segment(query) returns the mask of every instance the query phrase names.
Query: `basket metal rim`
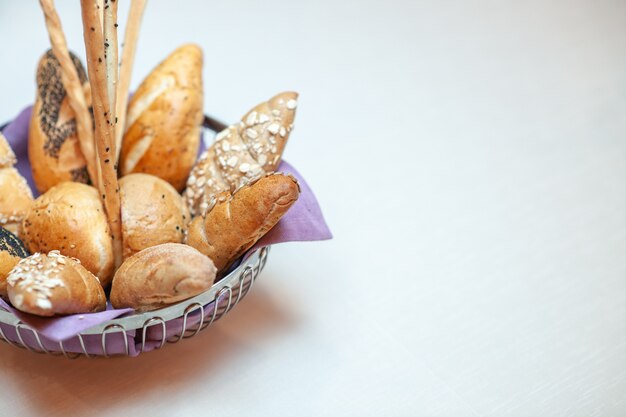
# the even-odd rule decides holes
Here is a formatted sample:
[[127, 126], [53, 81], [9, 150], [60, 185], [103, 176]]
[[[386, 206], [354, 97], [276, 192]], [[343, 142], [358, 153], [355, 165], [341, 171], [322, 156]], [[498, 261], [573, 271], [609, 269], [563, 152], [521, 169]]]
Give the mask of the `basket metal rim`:
[[[142, 329], [146, 323], [157, 320], [167, 322], [184, 316], [188, 307], [194, 304], [198, 304], [205, 306], [215, 301], [219, 293], [225, 289], [231, 289], [238, 284], [242, 276], [247, 273], [246, 269], [253, 265], [258, 265], [258, 270], [253, 272], [254, 275], [258, 274], [263, 267], [269, 251], [269, 246], [255, 250], [238, 266], [226, 276], [214, 284], [206, 291], [198, 295], [179, 302], [173, 305], [164, 307], [153, 311], [138, 313], [132, 313], [113, 319], [104, 322], [87, 329], [80, 332], [81, 335], [101, 335], [106, 332], [108, 328], [121, 326], [126, 332], [130, 331]], [[23, 323], [20, 319], [4, 309], [0, 308], [0, 323], [12, 326], [17, 326]]]

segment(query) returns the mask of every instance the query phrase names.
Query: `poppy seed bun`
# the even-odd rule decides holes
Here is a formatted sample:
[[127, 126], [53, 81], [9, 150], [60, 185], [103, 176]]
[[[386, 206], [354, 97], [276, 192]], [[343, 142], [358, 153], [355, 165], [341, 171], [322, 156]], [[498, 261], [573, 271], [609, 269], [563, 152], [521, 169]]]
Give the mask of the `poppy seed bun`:
[[[37, 95], [31, 118], [29, 131], [28, 152], [35, 184], [39, 192], [43, 193], [53, 186], [64, 181], [75, 181], [85, 183], [89, 181], [85, 159], [81, 151], [76, 129], [75, 112], [71, 109], [61, 77], [61, 70], [59, 62], [50, 49], [39, 61], [37, 72]], [[89, 86], [84, 68], [77, 57], [70, 53], [73, 62], [76, 67], [80, 81], [86, 93], [87, 105], [90, 105]]]
[[129, 104], [120, 159], [120, 169], [121, 175], [140, 172], [157, 176], [172, 184], [179, 192], [183, 189], [190, 171], [196, 159], [200, 141], [200, 126], [203, 118], [202, 109], [203, 102], [202, 81], [202, 51], [197, 45], [185, 45], [177, 49], [155, 68], [143, 81], [133, 96]]
[[183, 213], [182, 197], [178, 193], [169, 183], [157, 177], [146, 174], [130, 174], [120, 179], [120, 192], [122, 211], [122, 226], [123, 258], [125, 259], [146, 248], [165, 243], [179, 243], [183, 241], [187, 217]]
[[113, 281], [110, 298], [113, 308], [131, 307], [138, 311], [152, 311], [195, 296], [209, 289], [215, 280], [216, 268], [212, 261], [192, 247], [183, 244], [169, 243], [148, 248], [128, 258], [120, 267], [116, 273]]
[[24, 312], [41, 316], [49, 316], [98, 312], [106, 309], [106, 297], [104, 291], [97, 278], [81, 265], [78, 260], [61, 255], [58, 251], [51, 251], [48, 255], [37, 253], [20, 261], [7, 278], [9, 298], [14, 307]]
[[29, 255], [22, 242], [14, 235], [4, 228], [0, 227], [0, 297], [6, 300], [8, 296], [6, 286], [6, 279], [8, 274], [21, 259], [27, 257]]
[[55, 186], [36, 199], [24, 221], [22, 238], [27, 248], [32, 252], [47, 252], [51, 250], [59, 250], [63, 255], [78, 258], [86, 269], [98, 277], [104, 287], [110, 284], [113, 275], [114, 263], [112, 239], [100, 196], [95, 188], [84, 184], [72, 182], [64, 182]]

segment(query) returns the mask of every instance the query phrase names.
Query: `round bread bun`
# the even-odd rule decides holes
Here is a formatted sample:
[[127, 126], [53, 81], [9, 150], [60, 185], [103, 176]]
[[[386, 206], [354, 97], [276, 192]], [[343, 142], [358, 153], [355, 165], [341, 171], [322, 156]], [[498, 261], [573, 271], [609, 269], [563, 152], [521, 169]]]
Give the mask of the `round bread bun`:
[[123, 258], [125, 259], [146, 248], [165, 243], [181, 243], [184, 238], [188, 216], [184, 214], [182, 198], [174, 188], [167, 182], [157, 177], [146, 174], [131, 174], [119, 179], [122, 214], [122, 226]]
[[51, 250], [59, 250], [63, 255], [78, 258], [86, 269], [98, 277], [104, 288], [110, 284], [114, 270], [113, 242], [101, 199], [96, 189], [84, 184], [72, 182], [63, 182], [53, 187], [44, 194], [37, 198], [23, 222], [23, 229], [22, 238], [27, 248], [32, 252], [47, 252]]
[[197, 45], [182, 45], [173, 52], [148, 75], [135, 92], [128, 106], [127, 117], [120, 158], [120, 171], [122, 175], [139, 172], [155, 175], [167, 181], [179, 191], [183, 190], [191, 169], [196, 160], [200, 142], [200, 130], [203, 117], [202, 108], [203, 101], [202, 78], [202, 51]]
[[106, 309], [106, 295], [97, 278], [81, 265], [78, 260], [61, 255], [58, 251], [52, 251], [47, 254], [36, 253], [31, 256], [20, 261], [7, 278], [7, 286], [9, 298], [14, 307], [21, 311], [41, 316], [49, 316], [98, 312]]
[[20, 260], [30, 255], [21, 241], [13, 234], [4, 228], [0, 227], [0, 297], [4, 299], [8, 299], [6, 279], [9, 273]]
[[113, 307], [118, 308], [131, 307], [138, 311], [149, 311], [158, 309], [195, 296], [209, 289], [215, 280], [217, 270], [212, 261], [194, 248], [183, 244], [167, 243], [142, 250], [126, 260], [117, 271], [113, 280], [110, 299]]
[[[31, 163], [34, 182], [39, 192], [43, 193], [53, 186], [64, 181], [73, 181], [85, 183], [89, 181], [85, 159], [81, 151], [76, 130], [75, 112], [71, 109], [62, 83], [60, 63], [50, 49], [39, 61], [37, 73], [37, 96], [33, 109], [30, 123], [28, 149], [29, 159]], [[75, 66], [86, 93], [87, 104], [90, 105], [90, 90], [84, 68], [77, 57], [70, 53]]]
[[32, 192], [26, 181], [15, 168], [2, 168], [0, 172], [0, 225], [15, 234], [20, 235], [21, 223], [29, 210], [33, 203], [33, 197]]

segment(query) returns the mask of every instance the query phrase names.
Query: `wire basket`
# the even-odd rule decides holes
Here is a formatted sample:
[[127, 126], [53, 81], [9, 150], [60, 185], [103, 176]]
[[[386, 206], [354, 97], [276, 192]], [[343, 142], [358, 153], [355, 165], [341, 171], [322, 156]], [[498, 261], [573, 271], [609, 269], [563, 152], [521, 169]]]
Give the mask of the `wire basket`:
[[13, 346], [23, 348], [33, 352], [64, 356], [71, 359], [81, 356], [92, 357], [135, 356], [148, 351], [162, 348], [167, 343], [175, 343], [194, 336], [224, 316], [247, 295], [266, 263], [269, 246], [255, 251], [230, 273], [202, 294], [171, 306], [154, 311], [129, 315], [107, 321], [80, 333], [72, 338], [59, 342], [50, 340], [9, 312], [0, 307], [0, 339]]

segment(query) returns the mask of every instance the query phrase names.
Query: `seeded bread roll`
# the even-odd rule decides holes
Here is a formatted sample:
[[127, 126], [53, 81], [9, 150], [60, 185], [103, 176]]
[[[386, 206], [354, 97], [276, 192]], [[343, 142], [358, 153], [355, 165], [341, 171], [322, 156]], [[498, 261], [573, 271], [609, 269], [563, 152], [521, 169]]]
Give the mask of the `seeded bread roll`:
[[[34, 182], [39, 192], [43, 193], [53, 186], [64, 181], [73, 181], [87, 183], [89, 179], [85, 159], [81, 151], [76, 131], [76, 124], [75, 113], [71, 108], [62, 83], [60, 64], [50, 49], [40, 60], [37, 73], [37, 95], [30, 122], [28, 151], [32, 169]], [[87, 104], [90, 105], [90, 91], [84, 69], [78, 58], [70, 53], [86, 95]]]
[[13, 167], [17, 161], [16, 157], [5, 136], [0, 132], [0, 169]]
[[131, 307], [138, 311], [149, 311], [161, 308], [195, 296], [209, 289], [215, 280], [216, 272], [215, 266], [211, 260], [190, 246], [173, 243], [168, 243], [145, 249], [128, 258], [117, 271], [113, 280], [110, 298], [113, 308]]
[[205, 218], [199, 217], [194, 218], [189, 227], [187, 243], [209, 257], [215, 264], [219, 271], [226, 269], [249, 249], [266, 233], [270, 230], [297, 200], [300, 190], [296, 179], [289, 175], [276, 173], [269, 174], [255, 182], [243, 187], [231, 196], [228, 192], [220, 194], [213, 202]]
[[170, 184], [160, 178], [146, 174], [131, 174], [120, 179], [120, 190], [122, 213], [123, 258], [125, 259], [146, 248], [165, 243], [182, 243], [188, 218], [183, 212], [182, 198]]
[[32, 192], [26, 181], [15, 168], [2, 168], [0, 171], [0, 226], [4, 227], [15, 234], [21, 234], [21, 222], [25, 217], [33, 203], [33, 197]]
[[114, 261], [111, 235], [103, 207], [102, 198], [96, 189], [88, 185], [72, 182], [65, 182], [57, 185], [36, 199], [24, 221], [22, 238], [28, 249], [32, 252], [47, 252], [51, 250], [59, 250], [63, 255], [77, 258], [81, 261], [85, 268], [98, 277], [104, 287], [109, 286], [114, 270]]
[[185, 202], [192, 216], [205, 215], [210, 199], [225, 191], [232, 191], [265, 174], [276, 170], [280, 162], [281, 156], [293, 126], [298, 95], [294, 92], [284, 92], [258, 105], [243, 116], [241, 123], [229, 127], [217, 135], [215, 143], [200, 157], [189, 176], [184, 194]]
[[29, 255], [22, 242], [14, 235], [4, 228], [0, 227], [0, 297], [7, 300], [8, 298], [6, 279], [10, 272], [19, 261]]
[[119, 167], [122, 175], [140, 172], [158, 176], [173, 185], [178, 191], [182, 191], [190, 171], [196, 159], [200, 141], [200, 128], [203, 116], [202, 111], [203, 98], [202, 87], [202, 51], [196, 45], [184, 45], [176, 50], [152, 71], [139, 87], [131, 99], [128, 109]]
[[79, 260], [61, 255], [58, 251], [51, 251], [48, 255], [37, 253], [20, 261], [7, 278], [9, 298], [14, 307], [21, 311], [41, 316], [48, 316], [98, 312], [106, 309], [106, 297], [104, 291], [97, 278], [81, 265]]

